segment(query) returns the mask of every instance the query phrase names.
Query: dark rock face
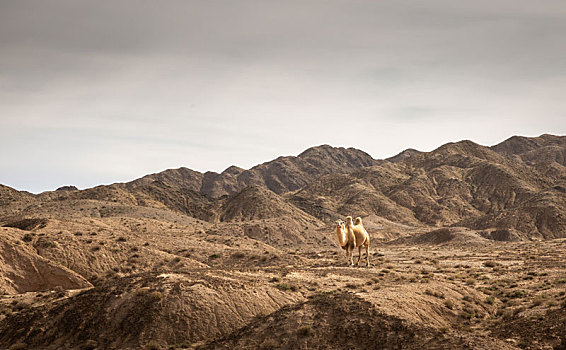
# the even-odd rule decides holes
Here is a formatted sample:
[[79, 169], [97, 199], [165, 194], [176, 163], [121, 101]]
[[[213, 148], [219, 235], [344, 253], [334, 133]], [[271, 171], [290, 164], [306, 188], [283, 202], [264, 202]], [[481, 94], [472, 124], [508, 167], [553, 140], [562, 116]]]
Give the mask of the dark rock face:
[[75, 186], [69, 185], [65, 186], [63, 186], [56, 189], [56, 191], [76, 191], [79, 189]]

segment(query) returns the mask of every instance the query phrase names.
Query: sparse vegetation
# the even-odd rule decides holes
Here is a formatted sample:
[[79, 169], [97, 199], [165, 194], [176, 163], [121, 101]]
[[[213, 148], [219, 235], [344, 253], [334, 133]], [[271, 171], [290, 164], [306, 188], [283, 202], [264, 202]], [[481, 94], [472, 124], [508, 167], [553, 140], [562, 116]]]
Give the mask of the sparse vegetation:
[[93, 340], [88, 340], [83, 344], [82, 349], [87, 350], [92, 350], [96, 349], [98, 345], [97, 341]]
[[161, 300], [163, 296], [161, 292], [159, 291], [154, 291], [148, 294], [150, 300], [154, 302]]
[[527, 296], [528, 294], [528, 292], [524, 290], [515, 290], [511, 292], [506, 294], [507, 297], [512, 298], [523, 298]]
[[247, 255], [243, 252], [234, 252], [232, 255], [233, 258], [236, 259], [241, 259], [245, 257]]
[[27, 345], [26, 343], [18, 342], [19, 343], [12, 344], [9, 348], [9, 350], [25, 350], [27, 349]]
[[187, 341], [184, 341], [184, 342], [177, 344], [169, 346], [169, 348], [170, 350], [179, 349], [187, 349], [191, 347], [191, 342]]
[[538, 296], [534, 298], [532, 302], [531, 307], [536, 307], [541, 305], [545, 302], [545, 298], [541, 296]]
[[275, 287], [281, 290], [287, 291], [290, 290], [292, 291], [296, 291], [296, 286], [288, 284], [289, 283], [279, 283], [275, 285]]
[[313, 335], [314, 333], [311, 326], [304, 326], [297, 329], [297, 333], [299, 337], [308, 337]]
[[57, 244], [52, 240], [48, 238], [44, 237], [40, 237], [37, 241], [35, 245], [38, 247], [48, 249], [57, 247]]
[[162, 348], [159, 344], [159, 343], [152, 341], [145, 346], [145, 350], [161, 350]]
[[151, 291], [150, 288], [145, 287], [141, 287], [143, 288], [140, 288], [135, 291], [135, 295], [140, 296], [144, 296], [148, 295]]
[[280, 347], [278, 342], [275, 339], [271, 338], [266, 338], [260, 345], [260, 350], [274, 350], [279, 348]]
[[442, 292], [432, 291], [430, 289], [426, 289], [424, 293], [427, 295], [433, 296], [440, 299], [444, 299], [445, 297], [445, 296]]

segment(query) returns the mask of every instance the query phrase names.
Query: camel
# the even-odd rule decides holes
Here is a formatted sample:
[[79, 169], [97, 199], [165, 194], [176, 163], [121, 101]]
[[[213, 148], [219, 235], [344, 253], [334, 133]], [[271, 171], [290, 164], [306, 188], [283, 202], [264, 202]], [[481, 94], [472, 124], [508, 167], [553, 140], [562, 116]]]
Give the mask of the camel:
[[348, 258], [350, 265], [354, 266], [353, 259], [353, 250], [355, 246], [355, 235], [349, 235], [344, 222], [340, 219], [335, 223], [337, 224], [336, 229], [336, 234], [340, 245], [342, 249], [346, 250]]
[[358, 267], [361, 257], [361, 251], [362, 247], [365, 247], [366, 253], [366, 260], [367, 266], [370, 266], [369, 259], [369, 249], [370, 239], [369, 235], [363, 226], [362, 219], [358, 216], [353, 223], [352, 220], [352, 216], [347, 216], [345, 224], [341, 219], [337, 221], [336, 233], [340, 246], [347, 251], [348, 260], [350, 265], [354, 267], [353, 256], [354, 250], [357, 246], [359, 250], [359, 256], [356, 265]]
[[[369, 259], [369, 252], [370, 238], [368, 233], [365, 229], [363, 225], [361, 217], [356, 217], [353, 223], [351, 216], [346, 216], [346, 228], [349, 236], [353, 235], [355, 238], [355, 247], [358, 247], [359, 253], [358, 259], [356, 265], [358, 267], [360, 261], [362, 252], [361, 251], [363, 246], [365, 248], [366, 256], [366, 264], [369, 268], [370, 264]], [[352, 257], [353, 255], [353, 248], [352, 250]]]

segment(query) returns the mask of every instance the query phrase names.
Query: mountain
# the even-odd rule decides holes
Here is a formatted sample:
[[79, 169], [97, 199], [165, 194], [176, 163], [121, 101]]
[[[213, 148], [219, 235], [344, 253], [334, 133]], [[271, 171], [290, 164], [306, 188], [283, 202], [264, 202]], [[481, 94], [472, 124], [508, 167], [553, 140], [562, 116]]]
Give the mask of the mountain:
[[[185, 168], [167, 170], [131, 181], [81, 190], [68, 186], [36, 195], [0, 185], [0, 348], [69, 349], [260, 348], [370, 348], [376, 345], [406, 348], [471, 348], [478, 349], [563, 348], [566, 297], [563, 292], [566, 227], [566, 173], [562, 158], [564, 137], [544, 135], [538, 138], [514, 137], [490, 148], [468, 141], [448, 143], [428, 153], [409, 149], [392, 158], [376, 160], [360, 150], [320, 146], [309, 149], [295, 157], [280, 157], [247, 170], [233, 166], [220, 173], [201, 173]], [[370, 267], [354, 268], [347, 266], [345, 252], [337, 245], [334, 221], [347, 215], [360, 216], [371, 237]]]
[[346, 215], [367, 216], [372, 214], [376, 214], [392, 221], [406, 224], [419, 225], [420, 223], [411, 210], [397, 203], [386, 195], [388, 188], [400, 185], [409, 178], [399, 167], [388, 163], [382, 165], [360, 169], [350, 174], [334, 174], [321, 177], [317, 180], [288, 196], [290, 202], [304, 211], [324, 221], [333, 221]]
[[[411, 156], [395, 156], [392, 161], [357, 170], [349, 174], [342, 175], [336, 174], [322, 177], [289, 196], [291, 203], [322, 220], [330, 221], [349, 213], [364, 215], [376, 214], [392, 221], [410, 225], [453, 226], [464, 226], [472, 229], [492, 231], [502, 229], [516, 230], [526, 237], [538, 237], [545, 238], [564, 237], [566, 228], [566, 201], [564, 181], [566, 169], [556, 161], [551, 164], [555, 172], [551, 177], [507, 152], [505, 147], [484, 147], [468, 140], [444, 145], [430, 152], [406, 152]], [[530, 140], [529, 154], [539, 151], [543, 153], [548, 146], [556, 149], [559, 138], [543, 135], [541, 140]]]
[[338, 148], [325, 145], [308, 149], [297, 156], [286, 156], [255, 166], [248, 171], [232, 165], [221, 173], [207, 172], [203, 174], [184, 168], [168, 170], [157, 174], [152, 174], [126, 184], [127, 188], [132, 189], [158, 180], [170, 186], [195, 191], [212, 198], [217, 198], [235, 193], [250, 185], [262, 186], [278, 194], [299, 189], [321, 175], [332, 173], [347, 173], [359, 168], [373, 165], [379, 163], [365, 152], [352, 148]]
[[276, 194], [260, 186], [248, 186], [241, 191], [223, 200], [219, 210], [219, 221], [246, 221], [271, 218], [284, 217], [289, 217], [302, 222], [316, 222], [316, 219], [295, 207]]
[[[25, 331], [26, 345], [34, 349], [85, 349], [87, 344], [95, 344], [100, 349], [144, 349], [146, 344], [152, 341], [181, 343], [186, 341], [224, 335], [238, 327], [242, 327], [256, 316], [277, 310], [283, 306], [295, 302], [299, 299], [269, 285], [261, 285], [249, 277], [230, 278], [220, 275], [213, 276], [205, 273], [162, 275], [154, 273], [116, 279], [68, 298], [57, 298], [55, 302], [47, 307], [38, 308], [31, 314], [27, 308], [21, 313], [26, 317], [10, 317], [0, 324], [0, 344], [10, 343], [10, 339], [19, 339]], [[217, 321], [210, 323], [209, 315], [213, 315]], [[47, 328], [50, 332], [36, 331]]]
[[392, 157], [385, 159], [388, 161], [393, 163], [397, 163], [405, 160], [413, 156], [423, 153], [419, 151], [414, 149], [409, 148]]
[[23, 191], [19, 191], [8, 186], [0, 184], [0, 206], [6, 207], [12, 204], [16, 204], [21, 202], [25, 202], [33, 200], [34, 195], [28, 192]]
[[559, 136], [545, 134], [534, 138], [514, 136], [490, 148], [496, 152], [508, 156], [513, 156], [530, 165], [542, 163], [555, 162], [561, 165], [566, 165], [566, 136]]
[[146, 176], [128, 183], [101, 186], [81, 191], [74, 190], [49, 192], [35, 196], [2, 186], [4, 207], [11, 203], [30, 203], [36, 200], [100, 200], [130, 206], [139, 206], [176, 211], [195, 218], [211, 222], [237, 222], [279, 217], [290, 217], [300, 223], [331, 222], [346, 215], [366, 216], [375, 215], [404, 225], [441, 227], [446, 226], [463, 226], [471, 229], [492, 231], [510, 229], [525, 237], [551, 238], [564, 236], [566, 225], [562, 215], [566, 215], [566, 171], [561, 156], [566, 150], [566, 136], [543, 135], [537, 138], [513, 137], [493, 147], [482, 146], [468, 140], [446, 144], [430, 152], [421, 152], [411, 149], [386, 160], [376, 160], [364, 152], [350, 148], [337, 148], [326, 145], [311, 148], [295, 157], [281, 157], [246, 170], [233, 166], [219, 174], [211, 172], [201, 173], [185, 168], [173, 169]]

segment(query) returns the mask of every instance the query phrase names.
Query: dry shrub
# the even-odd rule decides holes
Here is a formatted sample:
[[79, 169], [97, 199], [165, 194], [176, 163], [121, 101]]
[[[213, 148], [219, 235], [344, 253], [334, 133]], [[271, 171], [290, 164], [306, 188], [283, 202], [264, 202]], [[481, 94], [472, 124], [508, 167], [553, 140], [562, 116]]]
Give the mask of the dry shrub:
[[542, 305], [544, 302], [545, 301], [543, 297], [538, 296], [538, 297], [535, 298], [532, 303], [531, 307], [534, 307]]
[[302, 326], [304, 327], [300, 327], [297, 331], [297, 334], [301, 337], [303, 337], [312, 336], [314, 332], [313, 331], [311, 327], [312, 326]]
[[287, 283], [279, 283], [274, 286], [280, 290], [289, 291], [287, 290], [296, 291], [296, 287]]
[[87, 350], [93, 350], [97, 348], [98, 344], [95, 340], [88, 339], [82, 346], [82, 349]]
[[156, 342], [152, 341], [145, 346], [145, 350], [160, 350], [161, 348], [161, 346]]
[[163, 296], [161, 292], [157, 291], [154, 291], [149, 294], [149, 299], [152, 301], [157, 301], [161, 300]]
[[260, 344], [259, 348], [262, 350], [270, 350], [277, 349], [279, 348], [279, 344], [275, 339], [271, 338], [267, 338]]
[[241, 252], [236, 252], [232, 254], [232, 257], [236, 259], [240, 259], [245, 257], [245, 253]]
[[36, 245], [41, 248], [56, 248], [57, 246], [57, 244], [52, 240], [46, 237], [40, 237], [37, 242]]
[[150, 289], [146, 287], [142, 288], [140, 288], [135, 291], [135, 295], [140, 296], [144, 296], [149, 294], [150, 293]]
[[445, 297], [443, 293], [441, 292], [431, 291], [430, 289], [426, 289], [424, 293], [427, 295], [433, 296], [440, 299], [444, 299]]
[[179, 348], [183, 349], [190, 348], [191, 346], [191, 342], [189, 341], [185, 341], [181, 343], [175, 345], [174, 348]]

